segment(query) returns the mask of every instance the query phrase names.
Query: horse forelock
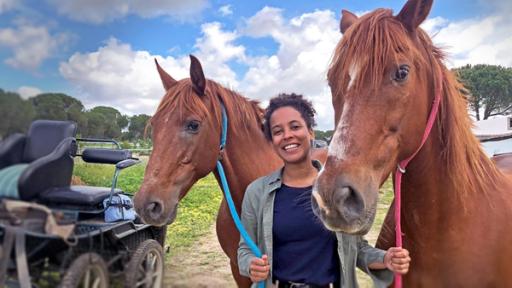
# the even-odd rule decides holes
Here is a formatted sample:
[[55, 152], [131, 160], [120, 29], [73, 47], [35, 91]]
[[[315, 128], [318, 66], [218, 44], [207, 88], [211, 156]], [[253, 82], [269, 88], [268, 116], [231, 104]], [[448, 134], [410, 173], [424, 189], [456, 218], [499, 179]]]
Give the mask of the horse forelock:
[[425, 71], [431, 81], [435, 81], [434, 73], [442, 73], [443, 84], [442, 98], [437, 119], [437, 126], [442, 158], [447, 171], [451, 171], [449, 180], [453, 182], [454, 187], [459, 187], [461, 200], [464, 201], [465, 195], [482, 192], [489, 200], [489, 195], [484, 191], [490, 191], [497, 188], [504, 176], [491, 162], [483, 152], [477, 139], [471, 131], [472, 123], [467, 111], [467, 100], [462, 86], [453, 74], [443, 65], [444, 55], [442, 50], [434, 46], [429, 36], [422, 29], [418, 28], [414, 40], [410, 34], [392, 14], [390, 9], [378, 9], [363, 16], [347, 30], [343, 37], [336, 47], [328, 73], [328, 79], [334, 97], [345, 94], [350, 87], [352, 97], [359, 95], [358, 91], [367, 90], [378, 90], [385, 75], [385, 70], [391, 58], [398, 67], [401, 56], [413, 60], [413, 64], [416, 69]]
[[[398, 68], [400, 58], [405, 56], [409, 59], [414, 59], [421, 63], [412, 63], [417, 66], [421, 65], [422, 57], [418, 57], [419, 52], [408, 35], [407, 31], [393, 15], [391, 10], [387, 9], [378, 9], [373, 12], [364, 15], [348, 29], [335, 49], [333, 57], [328, 73], [328, 79], [331, 87], [336, 94], [345, 93], [348, 87], [355, 92], [351, 94], [356, 95], [363, 89], [377, 89], [381, 84], [385, 71], [389, 64], [391, 58]], [[355, 71], [358, 77], [353, 77]]]
[[229, 118], [228, 126], [237, 128], [229, 130], [236, 135], [240, 133], [253, 133], [255, 129], [260, 129], [260, 125], [262, 117], [263, 111], [259, 106], [258, 102], [253, 100], [249, 100], [236, 92], [225, 87], [211, 80], [207, 81], [206, 89], [203, 96], [196, 95], [189, 80], [180, 80], [172, 89], [170, 89], [162, 99], [155, 113], [150, 122], [153, 125], [165, 120], [165, 116], [174, 113], [179, 113], [180, 122], [184, 120], [191, 114], [205, 120], [210, 121], [218, 127], [221, 125], [221, 100], [228, 114], [233, 116]]

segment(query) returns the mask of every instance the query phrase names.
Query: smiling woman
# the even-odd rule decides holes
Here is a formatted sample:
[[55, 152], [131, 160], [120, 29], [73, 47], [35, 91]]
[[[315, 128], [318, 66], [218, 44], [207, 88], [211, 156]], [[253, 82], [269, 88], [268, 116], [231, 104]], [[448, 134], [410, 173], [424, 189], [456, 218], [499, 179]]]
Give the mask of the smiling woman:
[[326, 230], [313, 212], [311, 204], [312, 186], [322, 164], [312, 158], [313, 127], [315, 123], [313, 105], [298, 94], [282, 94], [271, 99], [265, 114], [264, 130], [267, 139], [284, 163], [284, 167], [251, 183], [247, 189], [242, 206], [242, 220], [250, 235], [264, 254], [261, 258], [255, 257], [243, 238], [238, 249], [238, 261], [241, 274], [250, 277], [253, 282], [265, 281], [268, 288], [275, 284], [279, 287], [288, 287], [297, 283], [311, 287], [356, 287], [355, 263], [367, 273], [371, 275], [375, 286], [380, 287], [390, 283], [393, 275], [386, 268], [399, 273], [406, 273], [410, 261], [407, 250], [393, 247], [386, 252], [369, 246], [361, 237], [347, 235]]

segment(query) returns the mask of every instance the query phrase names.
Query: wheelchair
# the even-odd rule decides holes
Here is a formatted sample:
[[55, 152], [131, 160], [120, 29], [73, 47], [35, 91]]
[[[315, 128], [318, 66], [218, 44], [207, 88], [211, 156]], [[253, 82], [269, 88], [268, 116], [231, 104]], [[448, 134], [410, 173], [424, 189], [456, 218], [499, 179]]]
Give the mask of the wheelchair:
[[[142, 223], [134, 212], [130, 196], [116, 187], [119, 172], [140, 162], [127, 149], [86, 148], [78, 154], [78, 143], [96, 141], [76, 138], [77, 123], [66, 121], [36, 120], [32, 123], [26, 135], [14, 134], [0, 142], [0, 287], [162, 287], [164, 271], [164, 261], [163, 248], [166, 231], [165, 227], [156, 227]], [[116, 165], [111, 187], [98, 187], [71, 185], [75, 157], [81, 157], [85, 162]]]

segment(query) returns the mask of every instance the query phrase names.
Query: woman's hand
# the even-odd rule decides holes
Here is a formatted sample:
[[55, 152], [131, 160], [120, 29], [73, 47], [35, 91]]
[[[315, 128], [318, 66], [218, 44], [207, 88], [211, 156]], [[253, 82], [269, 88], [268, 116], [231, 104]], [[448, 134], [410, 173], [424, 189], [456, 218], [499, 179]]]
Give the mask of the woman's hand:
[[409, 266], [411, 260], [408, 250], [398, 247], [392, 247], [387, 250], [384, 259], [384, 263], [387, 268], [392, 271], [396, 273], [402, 274], [406, 274], [408, 272]]
[[267, 255], [263, 255], [262, 258], [253, 258], [251, 261], [249, 270], [250, 274], [250, 278], [252, 282], [259, 282], [264, 280], [268, 278], [270, 267], [268, 263], [268, 260]]

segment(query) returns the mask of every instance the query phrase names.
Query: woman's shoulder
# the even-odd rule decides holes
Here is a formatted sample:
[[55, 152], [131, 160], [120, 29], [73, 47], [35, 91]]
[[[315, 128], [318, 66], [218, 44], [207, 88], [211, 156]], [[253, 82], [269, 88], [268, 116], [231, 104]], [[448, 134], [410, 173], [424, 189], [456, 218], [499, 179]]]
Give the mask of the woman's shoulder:
[[274, 186], [280, 186], [281, 182], [281, 168], [277, 170], [276, 170], [269, 174], [260, 177], [255, 180], [249, 184], [246, 190], [246, 193], [254, 193], [259, 194], [263, 192], [269, 192], [275, 188]]

